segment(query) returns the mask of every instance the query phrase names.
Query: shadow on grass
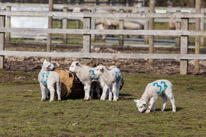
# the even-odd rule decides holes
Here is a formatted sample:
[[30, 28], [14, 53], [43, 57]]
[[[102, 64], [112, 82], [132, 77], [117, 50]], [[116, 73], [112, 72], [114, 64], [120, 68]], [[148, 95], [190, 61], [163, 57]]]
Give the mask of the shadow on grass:
[[[177, 107], [176, 110], [177, 112], [183, 110], [183, 108], [179, 107]], [[167, 108], [163, 111], [172, 111], [172, 108]], [[154, 111], [161, 111], [161, 109], [159, 108]]]
[[133, 98], [131, 94], [123, 93], [119, 93], [119, 96], [120, 100], [131, 100], [135, 99], [134, 96]]

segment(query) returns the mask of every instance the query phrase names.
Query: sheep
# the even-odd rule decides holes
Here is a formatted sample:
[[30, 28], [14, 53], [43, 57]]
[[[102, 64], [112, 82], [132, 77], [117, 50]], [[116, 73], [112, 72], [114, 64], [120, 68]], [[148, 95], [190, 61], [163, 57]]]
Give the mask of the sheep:
[[[169, 99], [172, 105], [172, 111], [175, 112], [176, 112], [176, 109], [174, 96], [172, 90], [173, 90], [173, 86], [171, 82], [167, 80], [163, 79], [159, 80], [157, 80], [153, 82], [148, 84], [146, 87], [144, 92], [142, 96], [139, 100], [137, 99], [134, 100], [135, 103], [136, 101], [136, 105], [138, 109], [138, 111], [142, 113], [146, 110], [146, 111], [146, 113], [148, 113], [152, 110], [153, 111], [155, 111], [155, 103], [159, 95], [160, 96], [161, 96], [163, 100], [163, 104], [161, 110], [164, 111], [164, 108], [165, 110], [167, 100]], [[147, 102], [149, 102], [149, 105], [147, 111], [146, 108], [146, 106]]]
[[93, 80], [91, 84], [90, 95], [92, 99], [95, 99], [100, 99], [100, 98], [102, 94], [102, 89], [99, 81], [98, 80], [94, 80], [94, 82]]
[[45, 59], [42, 66], [42, 67], [38, 75], [38, 82], [39, 80], [42, 96], [41, 101], [43, 101], [47, 99], [48, 99], [48, 89], [50, 92], [50, 102], [54, 101], [55, 89], [54, 85], [55, 86], [56, 85], [57, 94], [59, 102], [61, 99], [61, 84], [60, 77], [58, 73], [54, 71], [49, 71], [54, 69], [54, 65], [52, 63], [48, 62]]
[[87, 66], [82, 65], [77, 61], [73, 61], [70, 66], [69, 69], [69, 71], [75, 73], [78, 78], [82, 83], [84, 85], [84, 89], [85, 93], [84, 100], [88, 100], [91, 99], [90, 93], [91, 85], [93, 80], [97, 79], [99, 78], [95, 76], [94, 72], [94, 68], [91, 68]]
[[109, 70], [104, 66], [97, 66], [94, 71], [95, 75], [95, 76], [99, 77], [99, 81], [103, 89], [103, 92], [101, 96], [100, 100], [105, 100], [107, 95], [107, 91], [109, 91], [109, 99], [111, 102], [112, 98], [112, 92], [113, 94], [113, 101], [117, 101], [118, 100], [120, 87], [122, 83], [122, 76], [120, 70], [115, 66], [111, 66], [109, 69]]

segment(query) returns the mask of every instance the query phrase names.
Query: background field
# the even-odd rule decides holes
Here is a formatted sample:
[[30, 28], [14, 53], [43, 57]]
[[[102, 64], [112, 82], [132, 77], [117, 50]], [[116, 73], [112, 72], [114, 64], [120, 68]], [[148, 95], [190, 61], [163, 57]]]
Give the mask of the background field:
[[[10, 71], [0, 70], [0, 136], [174, 136], [188, 136], [201, 137], [206, 135], [206, 91], [205, 76], [196, 76], [190, 75], [186, 76], [176, 75], [162, 75], [132, 74], [124, 73], [123, 75], [125, 83], [118, 102], [102, 101], [96, 100], [84, 101], [83, 99], [56, 101], [52, 103], [40, 101], [41, 96], [39, 86], [37, 80], [37, 72], [30, 72]], [[176, 101], [177, 111], [176, 113], [171, 112], [171, 106], [169, 101], [165, 112], [160, 112], [161, 102], [161, 98], [158, 99], [157, 106], [157, 111], [147, 114], [139, 113], [132, 99], [139, 98], [141, 96], [147, 83], [160, 78], [169, 79], [174, 85], [174, 93]]]

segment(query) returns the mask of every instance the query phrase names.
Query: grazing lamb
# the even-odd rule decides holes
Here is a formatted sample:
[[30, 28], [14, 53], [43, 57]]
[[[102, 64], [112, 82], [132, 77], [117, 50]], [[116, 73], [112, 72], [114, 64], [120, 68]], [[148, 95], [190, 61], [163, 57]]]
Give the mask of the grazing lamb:
[[109, 71], [105, 66], [97, 66], [94, 71], [95, 75], [99, 77], [99, 80], [101, 85], [103, 89], [103, 92], [101, 97], [100, 100], [105, 100], [107, 95], [107, 91], [109, 91], [109, 99], [111, 102], [112, 98], [112, 92], [113, 94], [113, 101], [117, 101], [118, 100], [120, 87], [122, 83], [122, 78], [120, 70], [115, 66], [113, 66], [109, 67]]
[[54, 71], [49, 71], [54, 69], [54, 65], [52, 63], [48, 62], [45, 59], [43, 63], [43, 64], [38, 76], [38, 81], [39, 81], [42, 94], [41, 102], [42, 101], [43, 101], [47, 99], [48, 99], [48, 89], [50, 92], [50, 102], [54, 101], [55, 89], [55, 84], [56, 86], [57, 93], [58, 99], [59, 100], [61, 100], [61, 84], [60, 77], [58, 73]]
[[80, 81], [81, 81], [84, 86], [85, 95], [84, 100], [88, 100], [91, 99], [90, 94], [91, 85], [93, 80], [98, 79], [95, 75], [94, 72], [94, 68], [91, 68], [87, 66], [82, 65], [77, 61], [73, 61], [69, 69], [69, 71], [74, 72], [72, 73], [76, 73], [76, 75]]
[[[173, 90], [173, 86], [171, 82], [167, 80], [161, 79], [148, 84], [146, 87], [144, 92], [140, 100], [135, 99], [134, 102], [136, 102], [136, 105], [139, 111], [139, 112], [143, 112], [146, 111], [146, 113], [148, 113], [152, 110], [153, 112], [155, 109], [155, 103], [159, 95], [160, 96], [161, 96], [163, 100], [163, 104], [161, 110], [164, 111], [164, 108], [165, 110], [167, 100], [169, 99], [172, 105], [172, 108], [173, 112], [176, 112], [176, 109], [174, 96], [172, 90]], [[148, 109], [146, 110], [146, 106], [147, 102], [149, 102], [149, 104]]]

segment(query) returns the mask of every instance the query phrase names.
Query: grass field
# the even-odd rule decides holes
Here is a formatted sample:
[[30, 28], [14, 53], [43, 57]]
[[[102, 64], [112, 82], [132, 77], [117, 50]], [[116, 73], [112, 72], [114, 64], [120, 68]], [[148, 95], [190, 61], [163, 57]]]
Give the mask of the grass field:
[[[151, 136], [188, 137], [201, 137], [206, 136], [206, 77], [202, 76], [195, 76], [191, 75], [187, 76], [175, 75], [167, 76], [169, 75], [139, 74], [123, 74], [125, 84], [121, 92], [119, 101], [115, 102], [95, 100], [85, 101], [82, 99], [57, 101], [50, 103], [48, 101], [44, 102], [39, 101], [41, 100], [40, 89], [37, 80], [37, 72], [24, 72], [0, 70], [0, 136], [61, 136], [109, 136], [107, 137], [116, 136]], [[158, 99], [156, 111], [149, 114], [145, 114], [139, 113], [132, 99], [139, 98], [141, 96], [147, 83], [160, 78], [168, 79], [173, 83], [177, 109], [176, 113], [172, 112], [170, 103], [168, 102], [165, 113], [160, 111], [161, 103], [161, 98]]]

